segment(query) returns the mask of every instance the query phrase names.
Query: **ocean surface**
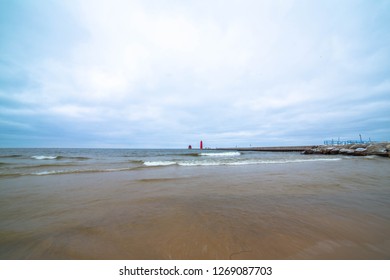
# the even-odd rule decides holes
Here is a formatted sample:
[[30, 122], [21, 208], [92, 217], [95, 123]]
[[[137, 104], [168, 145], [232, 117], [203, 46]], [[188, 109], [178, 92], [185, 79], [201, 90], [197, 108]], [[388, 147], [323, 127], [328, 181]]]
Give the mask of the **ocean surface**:
[[0, 149], [0, 259], [390, 259], [390, 159], [375, 156], [353, 157], [337, 155], [304, 155], [294, 152], [247, 152], [204, 150], [97, 149]]

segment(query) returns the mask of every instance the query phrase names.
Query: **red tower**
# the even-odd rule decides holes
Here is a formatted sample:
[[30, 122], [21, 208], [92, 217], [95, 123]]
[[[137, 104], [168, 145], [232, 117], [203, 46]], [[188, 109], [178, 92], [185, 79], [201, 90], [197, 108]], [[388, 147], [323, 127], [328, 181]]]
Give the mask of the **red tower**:
[[203, 141], [200, 141], [200, 148], [202, 151], [203, 147]]

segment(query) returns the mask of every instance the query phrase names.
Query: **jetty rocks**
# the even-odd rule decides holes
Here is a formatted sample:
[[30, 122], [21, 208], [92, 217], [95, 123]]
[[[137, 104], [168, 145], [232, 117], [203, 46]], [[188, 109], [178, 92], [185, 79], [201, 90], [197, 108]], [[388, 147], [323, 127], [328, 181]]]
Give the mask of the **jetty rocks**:
[[326, 145], [314, 146], [310, 148], [303, 151], [302, 154], [321, 154], [332, 155], [339, 154], [353, 156], [364, 156], [373, 155], [385, 157], [390, 157], [390, 142], [383, 142], [381, 143], [363, 143], [344, 145], [338, 145], [332, 146]]

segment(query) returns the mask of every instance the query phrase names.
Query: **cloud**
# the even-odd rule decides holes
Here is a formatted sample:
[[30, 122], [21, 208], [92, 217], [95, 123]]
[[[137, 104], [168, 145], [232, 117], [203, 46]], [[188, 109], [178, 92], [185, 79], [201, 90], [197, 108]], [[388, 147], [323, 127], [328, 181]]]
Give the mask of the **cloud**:
[[[352, 138], [361, 133], [369, 135], [372, 139], [385, 140], [390, 137], [388, 108], [389, 102], [389, 39], [387, 35], [389, 3], [379, 1], [375, 3], [290, 1], [170, 1], [162, 3], [155, 1], [51, 1], [49, 5], [17, 3], [3, 8], [7, 15], [0, 33], [8, 40], [1, 43], [0, 72], [4, 78], [0, 80], [0, 126], [13, 126], [19, 136], [13, 143], [18, 146], [33, 145], [77, 146], [182, 147], [200, 138], [217, 146], [242, 145], [267, 145], [281, 143], [317, 143], [328, 137], [338, 136]], [[46, 142], [44, 135], [37, 140], [34, 134], [51, 135]]]

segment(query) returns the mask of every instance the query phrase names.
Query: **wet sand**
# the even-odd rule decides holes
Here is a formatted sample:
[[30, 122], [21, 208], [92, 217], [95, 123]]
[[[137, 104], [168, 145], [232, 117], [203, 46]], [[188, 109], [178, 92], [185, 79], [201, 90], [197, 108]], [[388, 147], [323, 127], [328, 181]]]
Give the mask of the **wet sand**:
[[0, 186], [0, 259], [390, 259], [390, 160], [378, 158], [357, 158], [332, 162], [325, 162], [242, 166], [192, 167], [184, 168], [176, 166], [142, 169], [130, 172], [119, 172], [88, 174], [70, 174], [55, 176], [29, 176], [13, 178], [1, 178]]

